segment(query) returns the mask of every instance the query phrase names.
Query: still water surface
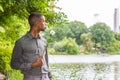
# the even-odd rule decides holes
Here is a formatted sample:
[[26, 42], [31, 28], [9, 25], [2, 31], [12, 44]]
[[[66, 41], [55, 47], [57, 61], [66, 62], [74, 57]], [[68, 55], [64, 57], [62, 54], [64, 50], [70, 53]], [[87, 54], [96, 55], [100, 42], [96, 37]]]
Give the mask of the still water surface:
[[[53, 79], [54, 77], [54, 80], [115, 80], [115, 68], [114, 64], [51, 64], [51, 66], [52, 74], [54, 75]], [[118, 80], [120, 80], [119, 78]]]
[[[50, 60], [50, 65], [51, 63], [50, 67], [53, 75], [53, 80], [120, 80], [120, 68], [119, 61], [120, 57], [119, 56], [115, 57], [114, 55], [114, 57], [110, 56], [65, 56], [67, 57], [63, 56], [51, 56], [52, 59], [54, 59], [54, 60]], [[82, 61], [79, 61], [80, 60]]]

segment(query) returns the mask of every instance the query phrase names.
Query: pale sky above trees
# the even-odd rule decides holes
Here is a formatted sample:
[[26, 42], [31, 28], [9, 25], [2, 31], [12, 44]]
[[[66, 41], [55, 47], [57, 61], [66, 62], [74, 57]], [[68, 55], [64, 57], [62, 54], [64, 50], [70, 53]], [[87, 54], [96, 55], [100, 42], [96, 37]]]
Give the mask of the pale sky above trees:
[[[107, 25], [111, 27], [112, 30], [113, 28], [113, 22], [114, 8], [120, 8], [120, 0], [58, 0], [60, 1], [56, 4], [63, 9], [60, 10], [66, 13], [64, 14], [67, 14], [69, 20], [71, 21], [76, 20], [84, 22], [88, 27], [92, 25], [97, 21], [105, 22]], [[98, 16], [96, 17], [93, 15], [98, 14]]]

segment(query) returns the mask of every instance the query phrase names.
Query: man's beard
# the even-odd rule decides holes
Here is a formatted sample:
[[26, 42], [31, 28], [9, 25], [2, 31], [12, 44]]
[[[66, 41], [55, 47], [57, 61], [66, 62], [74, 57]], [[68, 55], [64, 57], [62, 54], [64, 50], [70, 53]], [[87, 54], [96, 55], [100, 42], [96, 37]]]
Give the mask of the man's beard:
[[38, 32], [43, 31], [45, 31], [46, 27], [46, 25], [44, 28], [40, 28], [39, 26]]

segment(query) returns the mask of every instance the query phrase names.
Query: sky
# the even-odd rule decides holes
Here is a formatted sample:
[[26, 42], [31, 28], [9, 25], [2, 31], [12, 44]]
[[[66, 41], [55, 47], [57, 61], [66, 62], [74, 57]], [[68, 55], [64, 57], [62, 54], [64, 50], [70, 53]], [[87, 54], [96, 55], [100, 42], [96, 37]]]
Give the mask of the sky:
[[[113, 25], [114, 21], [113, 23], [114, 19], [113, 21], [114, 9], [116, 8], [120, 8], [120, 0], [59, 0], [59, 2], [57, 2], [57, 6], [61, 7], [62, 8], [61, 11], [65, 13], [68, 17], [69, 22], [70, 21], [74, 21], [75, 20], [80, 21], [86, 24], [88, 28], [89, 27], [91, 26], [95, 23], [99, 21], [102, 22], [106, 23], [109, 27], [110, 26], [111, 29], [113, 29]], [[99, 16], [95, 16], [96, 13]]]

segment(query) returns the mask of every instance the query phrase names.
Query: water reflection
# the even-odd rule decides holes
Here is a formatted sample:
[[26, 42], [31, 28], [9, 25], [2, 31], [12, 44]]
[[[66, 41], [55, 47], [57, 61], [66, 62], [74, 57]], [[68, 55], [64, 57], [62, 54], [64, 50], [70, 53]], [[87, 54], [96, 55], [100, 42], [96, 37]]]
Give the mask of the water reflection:
[[51, 68], [53, 76], [53, 80], [120, 80], [120, 79], [117, 78], [120, 77], [115, 75], [119, 73], [115, 71], [118, 71], [118, 66], [117, 68], [115, 63], [97, 63], [95, 64], [51, 64]]

